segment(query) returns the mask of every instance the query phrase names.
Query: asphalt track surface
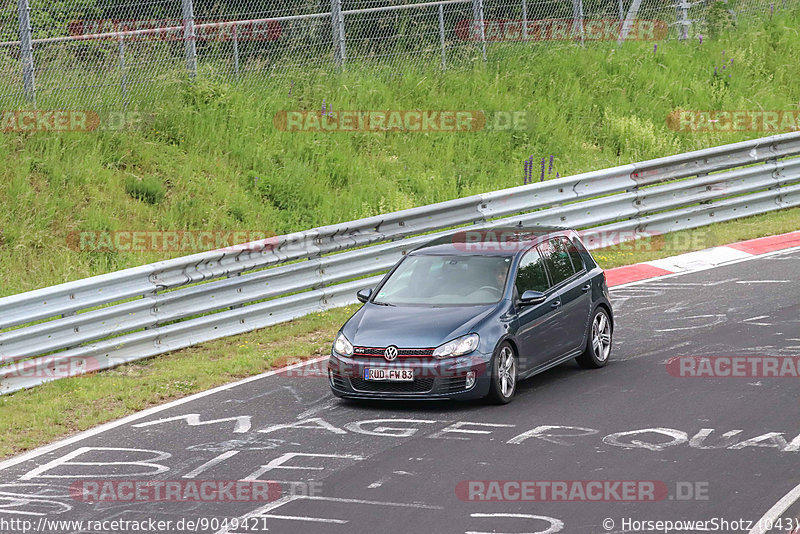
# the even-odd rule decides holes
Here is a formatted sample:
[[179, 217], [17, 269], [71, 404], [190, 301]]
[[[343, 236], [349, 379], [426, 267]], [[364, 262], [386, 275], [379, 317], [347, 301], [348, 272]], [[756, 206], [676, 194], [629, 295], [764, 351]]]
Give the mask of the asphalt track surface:
[[[458, 533], [473, 532], [548, 533], [655, 532], [634, 521], [715, 520], [715, 524], [671, 532], [761, 532], [755, 523], [770, 509], [784, 519], [800, 517], [792, 490], [800, 484], [800, 407], [797, 378], [689, 378], [669, 375], [665, 363], [674, 356], [800, 356], [800, 251], [792, 250], [729, 264], [714, 269], [660, 278], [611, 289], [616, 318], [612, 359], [603, 370], [581, 370], [572, 361], [521, 383], [513, 403], [496, 407], [477, 402], [358, 403], [332, 398], [325, 378], [314, 372], [262, 377], [139, 416], [45, 452], [39, 452], [0, 465], [0, 532], [23, 532], [11, 519], [32, 521], [32, 532], [45, 520], [157, 520], [252, 518], [237, 530], [216, 522], [198, 532], [345, 533]], [[69, 486], [79, 480], [237, 480], [247, 478], [282, 481], [283, 497], [271, 503], [147, 502], [83, 502], [70, 497]], [[456, 491], [459, 482], [491, 480], [570, 481], [659, 481], [670, 494], [659, 501], [609, 502], [470, 501]], [[57, 527], [51, 522], [44, 531], [84, 533], [148, 531], [98, 525]], [[159, 532], [187, 532], [185, 528], [161, 528]]]

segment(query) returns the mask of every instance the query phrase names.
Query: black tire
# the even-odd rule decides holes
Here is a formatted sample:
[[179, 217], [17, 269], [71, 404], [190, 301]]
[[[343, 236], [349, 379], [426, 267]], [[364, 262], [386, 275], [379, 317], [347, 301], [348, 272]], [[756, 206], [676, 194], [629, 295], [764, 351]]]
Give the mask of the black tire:
[[518, 380], [517, 372], [518, 366], [517, 356], [512, 346], [507, 342], [503, 342], [498, 347], [495, 355], [492, 359], [492, 366], [490, 390], [487, 399], [494, 404], [506, 404], [513, 400]]
[[608, 312], [602, 307], [598, 307], [592, 316], [589, 326], [586, 345], [584, 352], [576, 358], [577, 363], [584, 369], [594, 369], [603, 367], [607, 364], [611, 354], [612, 338], [613, 329]]

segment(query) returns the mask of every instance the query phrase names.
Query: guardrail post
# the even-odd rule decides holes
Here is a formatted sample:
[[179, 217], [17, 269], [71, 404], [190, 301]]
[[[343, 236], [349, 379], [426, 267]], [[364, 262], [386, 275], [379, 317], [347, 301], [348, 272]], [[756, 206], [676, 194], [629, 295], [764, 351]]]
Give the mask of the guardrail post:
[[120, 35], [118, 39], [119, 68], [121, 75], [121, 89], [123, 108], [127, 112], [128, 102], [127, 77], [125, 58], [124, 36]]
[[19, 30], [21, 58], [23, 73], [23, 86], [25, 98], [28, 102], [32, 103], [35, 108], [36, 102], [34, 64], [32, 45], [32, 30], [30, 20], [30, 8], [28, 0], [18, 0], [18, 8]]
[[439, 28], [441, 48], [442, 58], [442, 72], [446, 71], [446, 61], [445, 38], [444, 24], [443, 9], [443, 5], [439, 3], [438, 8], [438, 12]]
[[331, 0], [332, 33], [334, 49], [334, 61], [338, 72], [343, 68], [343, 64], [346, 58], [344, 22], [344, 17], [342, 13], [342, 0]]
[[192, 0], [182, 0], [185, 50], [187, 69], [193, 79], [197, 73], [196, 50], [196, 39], [193, 8]]
[[584, 23], [583, 0], [573, 0], [573, 32], [580, 34], [581, 42], [582, 46], [584, 43]]
[[689, 28], [691, 22], [688, 17], [688, 10], [691, 5], [688, 0], [679, 0], [677, 4], [678, 18], [678, 22], [680, 26], [680, 33], [679, 40], [685, 40], [688, 38]]

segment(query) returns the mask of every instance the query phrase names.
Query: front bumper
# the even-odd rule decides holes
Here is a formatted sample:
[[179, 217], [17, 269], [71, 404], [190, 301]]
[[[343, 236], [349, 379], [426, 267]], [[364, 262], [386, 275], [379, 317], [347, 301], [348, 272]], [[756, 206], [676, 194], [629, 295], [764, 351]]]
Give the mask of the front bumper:
[[[491, 354], [483, 354], [476, 351], [464, 356], [440, 360], [430, 357], [419, 358], [413, 357], [398, 358], [390, 363], [381, 357], [362, 357], [350, 358], [342, 356], [332, 351], [328, 364], [329, 386], [336, 397], [368, 399], [458, 399], [462, 400], [480, 398], [488, 395], [491, 377]], [[368, 381], [364, 380], [364, 368], [410, 369], [414, 370], [414, 382], [400, 382]], [[475, 372], [475, 383], [469, 389], [466, 386], [468, 372]]]

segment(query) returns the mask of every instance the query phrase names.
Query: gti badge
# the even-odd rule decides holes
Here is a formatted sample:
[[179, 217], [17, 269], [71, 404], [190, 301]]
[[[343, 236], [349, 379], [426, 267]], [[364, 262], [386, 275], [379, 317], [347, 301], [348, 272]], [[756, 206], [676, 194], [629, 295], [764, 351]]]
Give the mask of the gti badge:
[[384, 353], [384, 356], [387, 361], [392, 361], [397, 358], [398, 354], [398, 349], [396, 346], [392, 345], [388, 347], [387, 348]]

